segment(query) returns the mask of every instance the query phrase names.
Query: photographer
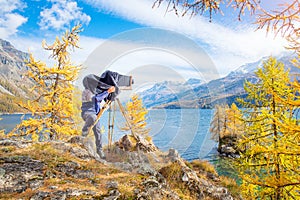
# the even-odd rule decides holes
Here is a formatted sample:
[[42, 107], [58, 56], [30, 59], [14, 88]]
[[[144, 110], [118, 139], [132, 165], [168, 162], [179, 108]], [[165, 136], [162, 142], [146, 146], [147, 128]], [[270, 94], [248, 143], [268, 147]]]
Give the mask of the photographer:
[[[84, 88], [85, 88], [82, 94], [82, 105], [81, 109], [82, 111], [81, 115], [85, 123], [82, 129], [82, 136], [85, 137], [88, 135], [88, 129], [95, 123], [97, 119], [97, 115], [100, 111], [101, 107], [100, 102], [101, 104], [101, 101], [108, 97], [109, 94], [115, 92], [115, 87], [113, 86], [109, 87], [107, 90], [95, 95], [93, 93], [89, 88], [88, 81], [84, 79], [83, 82]], [[94, 135], [95, 137], [95, 141], [98, 155], [103, 159], [105, 159], [105, 155], [103, 151], [102, 150], [102, 136], [101, 132], [100, 119], [93, 128]]]

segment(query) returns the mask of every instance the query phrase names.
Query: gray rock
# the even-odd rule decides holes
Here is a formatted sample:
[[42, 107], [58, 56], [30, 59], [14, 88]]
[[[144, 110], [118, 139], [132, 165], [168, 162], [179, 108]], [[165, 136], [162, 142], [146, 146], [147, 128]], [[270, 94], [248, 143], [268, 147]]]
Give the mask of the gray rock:
[[89, 160], [91, 157], [89, 153], [81, 148], [75, 147], [74, 147], [70, 149], [70, 153], [77, 157], [85, 160]]
[[241, 158], [240, 157], [240, 155], [238, 154], [234, 154], [231, 156], [235, 159]]
[[55, 168], [56, 170], [64, 173], [68, 176], [70, 176], [76, 178], [82, 179], [87, 178], [93, 178], [94, 176], [94, 175], [91, 171], [87, 170], [85, 170], [79, 169], [80, 165], [78, 163], [74, 162], [69, 162], [62, 164], [58, 164]]
[[234, 148], [230, 146], [225, 148], [225, 153], [228, 153], [233, 154], [237, 152], [235, 151], [237, 150], [233, 149]]
[[134, 189], [134, 193], [136, 196], [141, 192], [140, 189]]
[[128, 163], [117, 162], [113, 163], [114, 166], [119, 169], [124, 171], [131, 172], [133, 171], [133, 166], [130, 164]]
[[74, 143], [72, 144], [76, 143], [74, 144], [79, 144], [83, 145], [84, 143], [84, 141], [85, 137], [79, 136], [75, 136], [71, 138], [67, 141], [70, 143]]
[[173, 162], [177, 160], [179, 158], [180, 158], [178, 151], [172, 148], [168, 150], [170, 151], [169, 152], [168, 155], [169, 159]]
[[58, 189], [58, 186], [49, 186], [48, 188], [52, 190], [54, 190]]
[[[0, 168], [0, 181], [2, 180], [2, 177], [5, 175], [5, 172], [6, 172], [5, 169], [2, 168]], [[0, 183], [1, 183], [1, 182]]]
[[21, 141], [6, 139], [2, 140], [0, 140], [0, 146], [14, 146], [20, 148], [24, 148], [29, 146], [33, 143], [30, 141]]
[[29, 156], [16, 156], [12, 157], [0, 157], [0, 163], [4, 163], [0, 165], [2, 174], [0, 181], [0, 188], [0, 192], [20, 192], [24, 191], [28, 188], [36, 189], [38, 187], [43, 183], [44, 175], [43, 171], [44, 165], [41, 161], [31, 159]]
[[148, 177], [150, 178], [148, 179], [142, 183], [145, 187], [149, 189], [150, 188], [156, 187], [160, 187], [160, 185], [158, 181], [157, 181], [155, 177], [151, 176], [152, 177]]
[[96, 194], [94, 191], [86, 190], [81, 190], [71, 189], [67, 189], [66, 191], [67, 197], [74, 197], [82, 195], [87, 195], [92, 196]]
[[150, 175], [155, 176], [157, 172], [150, 166], [152, 165], [146, 164], [143, 164], [139, 165], [139, 167], [137, 171], [137, 173], [144, 175]]
[[51, 199], [52, 200], [65, 200], [67, 197], [67, 192], [65, 191], [61, 191], [59, 190], [57, 191], [53, 193], [52, 192]]
[[112, 190], [110, 190], [108, 196], [103, 199], [105, 200], [117, 200], [121, 195], [121, 193], [116, 189]]
[[187, 174], [185, 172], [182, 178], [183, 183], [184, 182], [188, 182], [189, 180], [189, 178]]
[[30, 188], [33, 190], [35, 190], [42, 186], [44, 184], [44, 180], [41, 180], [36, 179], [28, 181], [29, 187]]
[[109, 189], [118, 189], [118, 183], [114, 181], [110, 181], [106, 183], [106, 188]]
[[45, 199], [50, 197], [50, 193], [48, 192], [40, 191], [38, 192], [31, 197], [30, 200], [40, 200]]
[[130, 151], [136, 148], [136, 143], [133, 143], [130, 138], [130, 136], [126, 135], [124, 136], [117, 142], [117, 146], [122, 149], [126, 151]]

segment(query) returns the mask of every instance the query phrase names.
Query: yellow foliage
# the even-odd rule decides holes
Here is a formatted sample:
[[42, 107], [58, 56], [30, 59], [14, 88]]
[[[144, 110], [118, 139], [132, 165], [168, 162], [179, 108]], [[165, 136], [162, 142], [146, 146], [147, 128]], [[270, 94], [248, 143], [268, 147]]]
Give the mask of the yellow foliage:
[[214, 113], [212, 120], [210, 124], [210, 131], [214, 140], [220, 142], [222, 138], [229, 136], [232, 137], [239, 137], [242, 133], [244, 128], [244, 124], [241, 119], [241, 113], [237, 106], [233, 103], [230, 108], [226, 105], [216, 105]]
[[210, 124], [210, 131], [212, 135], [211, 138], [215, 140], [216, 141], [220, 142], [222, 137], [228, 132], [227, 125], [227, 120], [226, 109], [228, 109], [228, 106], [216, 105], [214, 113], [212, 120]]
[[300, 174], [299, 163], [300, 159], [299, 126], [297, 121], [294, 117], [295, 106], [290, 103], [296, 98], [294, 89], [291, 86], [288, 71], [285, 71], [283, 63], [278, 63], [275, 58], [271, 58], [265, 62], [263, 68], [258, 70], [255, 75], [260, 79], [257, 83], [246, 82], [245, 87], [248, 95], [246, 100], [241, 100], [241, 103], [248, 108], [243, 111], [243, 119], [245, 123], [245, 135], [241, 138], [240, 145], [244, 147], [246, 151], [241, 154], [240, 163], [240, 175], [243, 180], [242, 189], [243, 195], [252, 199], [299, 199], [300, 195]]
[[52, 57], [57, 63], [53, 67], [49, 67], [43, 62], [35, 59], [32, 54], [27, 62], [28, 70], [26, 74], [29, 78], [33, 80], [35, 84], [31, 90], [39, 94], [38, 98], [32, 100], [28, 100], [27, 103], [20, 103], [20, 106], [24, 108], [32, 114], [32, 119], [24, 120], [8, 135], [29, 136], [34, 140], [52, 139], [63, 139], [67, 136], [77, 134], [77, 129], [76, 125], [78, 121], [76, 117], [79, 111], [78, 106], [78, 102], [73, 98], [78, 98], [73, 84], [76, 79], [81, 68], [72, 64], [70, 59], [69, 52], [70, 49], [78, 48], [79, 35], [80, 31], [80, 24], [72, 28], [71, 32], [67, 31], [61, 39], [57, 37], [55, 41], [52, 45], [47, 45], [45, 41], [43, 41], [43, 48], [46, 50], [52, 51]]
[[126, 109], [129, 119], [130, 127], [127, 125], [126, 125], [121, 129], [126, 130], [130, 130], [130, 129], [135, 133], [141, 135], [145, 137], [148, 135], [150, 129], [146, 128], [147, 124], [146, 120], [146, 116], [148, 113], [148, 111], [143, 105], [142, 99], [139, 99], [138, 95], [136, 94], [131, 97], [131, 101], [129, 101], [126, 105]]
[[228, 134], [231, 136], [236, 137], [240, 137], [243, 132], [245, 127], [243, 126], [245, 125], [242, 120], [242, 116], [241, 112], [238, 108], [235, 103], [233, 103], [230, 108], [229, 108], [225, 111], [228, 119], [227, 124], [228, 130]]

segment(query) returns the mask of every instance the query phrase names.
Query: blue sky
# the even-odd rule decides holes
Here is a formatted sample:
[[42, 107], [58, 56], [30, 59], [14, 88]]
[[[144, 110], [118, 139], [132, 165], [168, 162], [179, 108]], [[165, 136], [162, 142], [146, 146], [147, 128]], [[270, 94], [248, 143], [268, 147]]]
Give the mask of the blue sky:
[[[42, 51], [40, 46], [42, 40], [45, 39], [50, 43], [58, 35], [78, 22], [83, 24], [84, 31], [81, 35], [81, 45], [82, 49], [76, 52], [73, 57], [75, 62], [80, 63], [84, 63], [90, 54], [101, 44], [119, 34], [139, 28], [159, 28], [165, 30], [174, 31], [179, 34], [192, 40], [200, 46], [212, 61], [221, 76], [225, 75], [237, 67], [243, 64], [256, 61], [264, 56], [273, 55], [278, 55], [284, 50], [283, 46], [286, 42], [281, 38], [274, 39], [271, 33], [267, 38], [264, 31], [255, 31], [254, 18], [246, 14], [243, 18], [242, 22], [237, 21], [237, 13], [230, 9], [224, 9], [225, 17], [221, 15], [215, 15], [211, 24], [206, 16], [186, 17], [183, 18], [176, 16], [171, 12], [165, 13], [166, 6], [152, 8], [154, 0], [81, 0], [77, 1], [71, 0], [0, 0], [0, 38], [10, 40], [15, 47], [24, 51], [30, 51], [40, 59], [44, 60], [48, 58], [48, 54]], [[147, 53], [140, 53], [133, 55], [127, 54], [128, 56], [122, 59], [132, 66], [148, 66], [153, 62], [159, 65], [180, 67], [180, 73], [187, 72], [185, 78], [196, 76], [189, 73], [190, 69], [187, 62], [183, 62], [171, 55], [160, 56], [161, 52], [147, 51]], [[264, 6], [270, 9], [280, 1], [278, 0], [272, 1], [272, 6], [267, 0], [262, 1]], [[166, 79], [173, 79], [166, 73]], [[125, 64], [119, 61], [120, 65]], [[165, 61], [173, 61], [169, 63]], [[174, 41], [175, 46], [177, 41]]]

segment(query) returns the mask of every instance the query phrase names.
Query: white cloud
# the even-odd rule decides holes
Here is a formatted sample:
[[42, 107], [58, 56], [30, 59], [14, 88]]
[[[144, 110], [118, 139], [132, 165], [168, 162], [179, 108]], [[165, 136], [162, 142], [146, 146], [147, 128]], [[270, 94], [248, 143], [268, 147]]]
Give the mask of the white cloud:
[[43, 29], [50, 29], [52, 28], [58, 30], [64, 29], [69, 26], [71, 22], [75, 21], [76, 23], [79, 22], [83, 24], [87, 24], [90, 22], [91, 18], [90, 16], [82, 12], [82, 8], [78, 7], [76, 1], [68, 0], [47, 0], [53, 3], [51, 8], [44, 8], [40, 13], [41, 21], [40, 19], [39, 26]]
[[[47, 51], [42, 48], [42, 40], [46, 40], [47, 44], [51, 45], [53, 41], [54, 43], [55, 37], [49, 38], [34, 38], [16, 37], [12, 37], [11, 39], [10, 37], [10, 41], [15, 47], [15, 48], [20, 50], [24, 52], [28, 52], [33, 54], [35, 58], [44, 62], [50, 66], [52, 66], [54, 62], [53, 63], [53, 59], [50, 59], [51, 52]], [[80, 48], [75, 50], [74, 52], [70, 52], [71, 59], [74, 64], [78, 65], [84, 63], [90, 53], [99, 45], [105, 40], [97, 38], [90, 37], [80, 36], [80, 40], [79, 44]]]
[[18, 32], [18, 27], [25, 23], [28, 19], [14, 11], [24, 9], [25, 5], [22, 1], [18, 0], [0, 0], [0, 38], [4, 38], [5, 39], [12, 35], [13, 35]]
[[247, 62], [252, 62], [257, 60], [264, 56], [278, 54], [285, 49], [284, 48], [285, 40], [281, 38], [274, 39], [270, 34], [267, 38], [264, 31], [254, 31], [254, 27], [251, 25], [237, 25], [233, 28], [224, 26], [215, 22], [210, 23], [208, 19], [200, 16], [192, 17], [194, 18], [184, 17], [179, 17], [172, 13], [165, 14], [166, 5], [163, 5], [159, 8], [152, 9], [153, 0], [129, 0], [125, 1], [113, 0], [84, 0], [88, 3], [102, 10], [107, 11], [131, 21], [148, 26], [161, 28], [175, 31], [186, 35], [203, 44], [208, 48], [204, 50], [211, 56], [222, 74], [226, 74], [230, 70]]

